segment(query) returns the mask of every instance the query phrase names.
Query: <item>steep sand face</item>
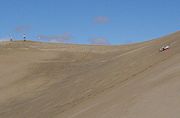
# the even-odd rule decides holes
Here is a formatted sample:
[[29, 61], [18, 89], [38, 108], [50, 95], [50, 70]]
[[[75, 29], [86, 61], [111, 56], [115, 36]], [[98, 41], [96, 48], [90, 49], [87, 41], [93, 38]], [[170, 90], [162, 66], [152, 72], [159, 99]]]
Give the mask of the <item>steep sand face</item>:
[[[180, 106], [179, 102], [180, 96], [179, 92], [180, 88], [180, 73], [180, 40], [179, 42], [180, 32], [176, 33], [160, 39], [136, 44], [121, 46], [99, 46], [77, 45], [50, 44], [46, 43], [30, 42], [31, 41], [23, 42], [19, 41], [15, 42], [6, 42], [0, 43], [0, 118], [120, 118], [150, 118], [155, 117], [159, 118], [180, 117]], [[160, 53], [158, 49], [162, 46], [167, 44], [171, 46], [170, 50]]]

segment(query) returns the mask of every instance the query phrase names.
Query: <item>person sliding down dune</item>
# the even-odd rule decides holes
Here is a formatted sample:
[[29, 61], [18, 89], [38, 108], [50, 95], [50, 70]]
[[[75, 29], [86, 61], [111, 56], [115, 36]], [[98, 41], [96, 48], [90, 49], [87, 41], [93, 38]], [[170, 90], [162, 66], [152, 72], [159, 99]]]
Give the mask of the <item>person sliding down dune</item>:
[[167, 46], [164, 46], [160, 48], [160, 52], [162, 52], [167, 50], [171, 47], [169, 45], [165, 45]]

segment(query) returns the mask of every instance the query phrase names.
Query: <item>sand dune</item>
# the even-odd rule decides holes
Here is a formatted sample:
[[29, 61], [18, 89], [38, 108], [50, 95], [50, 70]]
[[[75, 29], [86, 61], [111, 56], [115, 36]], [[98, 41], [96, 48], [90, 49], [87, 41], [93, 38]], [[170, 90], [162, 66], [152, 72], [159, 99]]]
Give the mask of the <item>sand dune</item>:
[[[0, 42], [0, 118], [176, 118], [180, 117], [180, 62], [180, 32], [175, 33], [162, 38], [141, 43], [118, 46], [75, 45], [69, 44], [57, 44], [34, 42], [29, 41], [25, 42], [21, 41], [9, 42]], [[163, 52], [159, 52], [159, 48], [163, 45], [169, 45], [171, 46], [170, 50]]]

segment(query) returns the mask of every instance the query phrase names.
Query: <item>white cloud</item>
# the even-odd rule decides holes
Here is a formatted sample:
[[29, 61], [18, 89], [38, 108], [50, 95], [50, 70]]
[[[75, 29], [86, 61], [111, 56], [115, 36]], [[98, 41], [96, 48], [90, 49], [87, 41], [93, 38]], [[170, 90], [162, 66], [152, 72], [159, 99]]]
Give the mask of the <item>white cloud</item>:
[[64, 33], [60, 35], [39, 35], [38, 38], [44, 40], [48, 40], [50, 42], [55, 42], [66, 43], [72, 40], [72, 35], [69, 33]]
[[0, 38], [0, 42], [7, 41], [11, 41], [7, 38]]
[[91, 44], [100, 45], [110, 45], [110, 42], [105, 38], [94, 38], [89, 40]]

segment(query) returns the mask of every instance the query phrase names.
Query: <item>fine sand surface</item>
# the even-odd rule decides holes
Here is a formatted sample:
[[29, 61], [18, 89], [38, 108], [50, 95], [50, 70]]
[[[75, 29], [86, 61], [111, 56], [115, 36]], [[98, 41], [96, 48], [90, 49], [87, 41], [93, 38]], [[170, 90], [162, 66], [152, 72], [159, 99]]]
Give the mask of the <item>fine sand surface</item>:
[[[30, 41], [0, 42], [0, 118], [180, 118], [180, 31], [173, 34], [162, 38], [141, 43], [118, 46], [107, 46], [60, 44], [43, 43]], [[163, 52], [159, 52], [159, 48], [164, 45], [169, 45], [171, 46], [170, 50]]]

